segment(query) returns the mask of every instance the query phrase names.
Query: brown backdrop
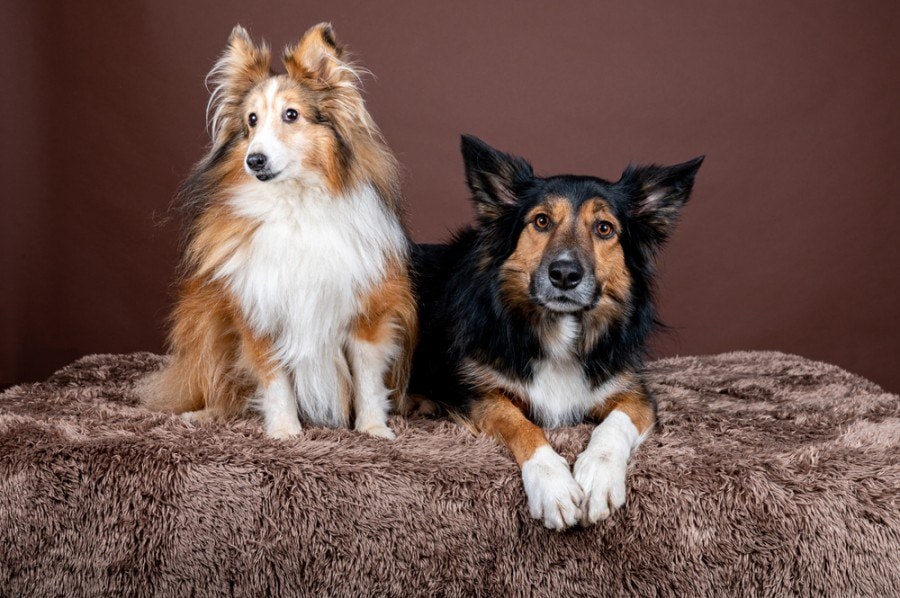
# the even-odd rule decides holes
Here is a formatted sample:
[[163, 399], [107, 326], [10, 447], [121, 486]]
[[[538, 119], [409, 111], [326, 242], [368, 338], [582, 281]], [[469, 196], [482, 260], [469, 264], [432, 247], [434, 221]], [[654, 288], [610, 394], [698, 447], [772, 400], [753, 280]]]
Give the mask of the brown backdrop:
[[896, 198], [900, 132], [900, 2], [680, 2], [564, 3], [465, 3], [282, 2], [138, 0], [100, 3], [3, 2], [0, 36], [3, 192], [0, 220], [0, 382], [35, 380], [83, 353], [161, 350], [177, 248], [177, 225], [161, 222], [174, 190], [205, 149], [203, 78], [237, 21], [281, 47], [317, 21], [332, 20], [338, 34], [378, 77], [367, 82], [369, 106], [405, 167], [409, 221], [417, 241], [437, 240], [470, 218], [457, 147], [460, 132], [473, 132], [496, 146], [528, 156], [541, 173], [575, 172], [616, 178], [627, 162], [674, 162], [707, 153], [693, 201], [665, 255], [660, 290], [663, 317], [676, 332], [657, 341], [657, 354], [697, 354], [739, 349], [776, 349], [834, 362], [900, 391], [900, 318], [897, 311], [900, 204]]

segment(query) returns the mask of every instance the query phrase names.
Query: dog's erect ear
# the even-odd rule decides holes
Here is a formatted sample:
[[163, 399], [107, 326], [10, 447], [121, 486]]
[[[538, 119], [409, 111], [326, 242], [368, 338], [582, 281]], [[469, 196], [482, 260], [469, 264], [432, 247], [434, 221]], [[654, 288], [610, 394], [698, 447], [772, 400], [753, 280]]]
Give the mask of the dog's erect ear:
[[335, 86], [343, 84], [354, 84], [359, 79], [356, 71], [343, 60], [344, 52], [343, 48], [336, 38], [332, 26], [328, 23], [320, 23], [307, 31], [296, 45], [285, 48], [283, 59], [289, 75], [298, 80], [311, 80], [329, 86]]
[[688, 200], [694, 183], [695, 176], [705, 157], [701, 156], [689, 161], [672, 166], [651, 166], [629, 167], [623, 174], [620, 184], [625, 185], [631, 197], [632, 218], [641, 226], [646, 237], [655, 247], [665, 241], [677, 220], [681, 209]]
[[238, 24], [232, 31], [225, 50], [207, 77], [207, 85], [212, 89], [207, 112], [211, 133], [214, 141], [220, 141], [219, 136], [227, 133], [242, 120], [239, 110], [244, 97], [257, 83], [270, 74], [270, 53], [268, 47], [264, 44], [256, 46], [245, 29]]
[[517, 204], [521, 194], [531, 183], [534, 177], [532, 168], [528, 162], [521, 158], [500, 152], [474, 136], [462, 135], [461, 147], [468, 185], [472, 191], [479, 217], [483, 219], [493, 219], [499, 216], [507, 209]]

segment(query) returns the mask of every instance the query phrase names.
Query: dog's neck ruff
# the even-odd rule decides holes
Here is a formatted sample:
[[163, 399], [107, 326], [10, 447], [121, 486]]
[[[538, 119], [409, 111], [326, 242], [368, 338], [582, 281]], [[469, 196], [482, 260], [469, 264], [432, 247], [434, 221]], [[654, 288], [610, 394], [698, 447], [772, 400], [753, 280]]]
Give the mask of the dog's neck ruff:
[[290, 373], [302, 413], [315, 424], [346, 425], [336, 399], [348, 374], [343, 349], [351, 324], [362, 308], [362, 302], [370, 291], [383, 280], [391, 260], [404, 260], [407, 242], [397, 217], [389, 210], [373, 187], [368, 185], [338, 196], [329, 195], [324, 185], [300, 186], [286, 182], [277, 184], [249, 181], [236, 189], [229, 200], [229, 206], [236, 215], [252, 222], [257, 227], [248, 241], [237, 247], [215, 272], [215, 277], [226, 282], [254, 332], [273, 341], [273, 358]]

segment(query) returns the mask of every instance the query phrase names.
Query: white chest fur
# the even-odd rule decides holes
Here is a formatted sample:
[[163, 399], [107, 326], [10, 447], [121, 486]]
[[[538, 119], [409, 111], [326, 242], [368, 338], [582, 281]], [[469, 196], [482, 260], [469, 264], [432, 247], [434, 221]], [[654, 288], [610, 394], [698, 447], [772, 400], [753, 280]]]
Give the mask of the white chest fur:
[[333, 197], [320, 188], [300, 190], [297, 186], [252, 181], [237, 189], [230, 203], [235, 213], [256, 222], [258, 226], [249, 242], [237, 249], [216, 272], [216, 276], [227, 282], [254, 330], [273, 339], [276, 358], [292, 376], [301, 409], [311, 419], [328, 424], [340, 424], [336, 409], [339, 379], [346, 367], [342, 353], [351, 322], [360, 309], [359, 297], [383, 279], [388, 261], [403, 255], [406, 241], [398, 221], [383, 204], [372, 187], [364, 187], [352, 195]]
[[530, 400], [531, 414], [535, 421], [544, 427], [551, 428], [574, 424], [582, 420], [594, 406], [599, 405], [620, 388], [620, 381], [615, 378], [593, 389], [575, 353], [574, 348], [580, 332], [578, 323], [573, 316], [564, 316], [558, 324], [558, 329], [552, 340], [545, 346], [546, 357], [535, 365], [533, 378], [525, 387], [525, 391]]

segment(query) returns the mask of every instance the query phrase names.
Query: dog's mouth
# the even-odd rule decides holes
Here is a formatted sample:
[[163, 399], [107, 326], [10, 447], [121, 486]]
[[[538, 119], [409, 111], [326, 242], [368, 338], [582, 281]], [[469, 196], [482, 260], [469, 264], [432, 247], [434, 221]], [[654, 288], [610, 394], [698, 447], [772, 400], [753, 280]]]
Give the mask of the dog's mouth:
[[281, 173], [269, 171], [262, 171], [255, 174], [256, 179], [262, 182], [270, 181], [277, 177]]
[[536, 290], [532, 294], [532, 300], [542, 308], [553, 312], [564, 313], [585, 312], [594, 309], [598, 304], [601, 298], [603, 285], [598, 283], [588, 295], [583, 291], [574, 290], [569, 292], [554, 290], [542, 293]]
[[582, 311], [588, 311], [596, 305], [596, 301], [585, 302], [581, 300], [564, 295], [559, 295], [548, 298], [536, 298], [536, 302], [542, 307], [550, 311], [562, 313], [570, 313]]

